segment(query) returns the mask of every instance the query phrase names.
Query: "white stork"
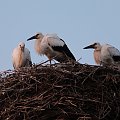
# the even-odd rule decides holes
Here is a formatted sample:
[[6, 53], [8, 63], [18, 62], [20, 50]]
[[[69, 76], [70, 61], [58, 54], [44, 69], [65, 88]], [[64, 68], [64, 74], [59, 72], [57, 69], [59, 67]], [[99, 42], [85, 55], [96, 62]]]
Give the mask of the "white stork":
[[50, 61], [50, 65], [51, 64], [51, 60], [54, 59], [59, 62], [66, 62], [70, 60], [75, 60], [73, 61], [77, 60], [75, 58], [65, 43], [62, 39], [57, 36], [57, 34], [48, 34], [44, 35], [41, 33], [37, 33], [37, 34], [33, 36], [28, 39], [27, 38], [27, 42], [29, 40], [36, 39], [35, 44], [35, 49], [38, 54], [42, 55], [46, 55]]
[[12, 61], [14, 69], [17, 69], [21, 67], [27, 67], [32, 65], [31, 59], [30, 52], [26, 47], [25, 49], [25, 43], [21, 42], [20, 42], [16, 48], [15, 47], [12, 53]]
[[120, 51], [116, 48], [108, 44], [101, 45], [100, 43], [95, 43], [93, 44], [88, 46], [83, 48], [83, 49], [87, 49], [91, 48], [95, 49], [94, 52], [94, 57], [96, 64], [105, 65], [115, 64], [120, 63]]

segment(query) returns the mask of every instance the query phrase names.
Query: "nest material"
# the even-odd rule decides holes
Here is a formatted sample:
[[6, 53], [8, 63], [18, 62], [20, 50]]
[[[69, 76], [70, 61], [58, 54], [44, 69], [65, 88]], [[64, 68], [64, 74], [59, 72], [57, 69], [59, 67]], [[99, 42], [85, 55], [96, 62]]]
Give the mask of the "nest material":
[[0, 86], [0, 119], [3, 120], [61, 120], [120, 120], [120, 70], [110, 67], [105, 67], [85, 65], [77, 63], [67, 64], [55, 64], [50, 66], [46, 65], [45, 66], [41, 65], [37, 66], [34, 66], [30, 68], [22, 68], [19, 70], [0, 78], [1, 79]]

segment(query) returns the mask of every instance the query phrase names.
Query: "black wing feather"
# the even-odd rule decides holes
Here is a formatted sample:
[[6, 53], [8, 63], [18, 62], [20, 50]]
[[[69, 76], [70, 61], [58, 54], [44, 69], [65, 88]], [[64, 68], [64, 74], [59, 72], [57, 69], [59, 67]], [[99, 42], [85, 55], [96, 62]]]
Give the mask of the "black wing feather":
[[112, 57], [115, 62], [119, 62], [120, 60], [120, 56], [114, 56]]
[[[75, 57], [74, 56], [69, 49], [65, 43], [64, 46], [52, 46], [52, 49], [56, 51], [61, 52], [65, 54], [67, 55], [65, 56], [67, 56], [71, 59], [75, 60], [76, 61]], [[61, 40], [64, 42], [62, 39]]]

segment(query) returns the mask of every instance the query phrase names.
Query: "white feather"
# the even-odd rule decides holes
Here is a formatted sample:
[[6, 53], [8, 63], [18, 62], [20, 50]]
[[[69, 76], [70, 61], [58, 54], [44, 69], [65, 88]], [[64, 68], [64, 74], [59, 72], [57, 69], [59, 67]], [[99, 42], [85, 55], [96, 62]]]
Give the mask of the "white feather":
[[[58, 60], [56, 61], [63, 62], [68, 61], [68, 58], [70, 58], [74, 60], [75, 60], [74, 56], [73, 55], [68, 48], [66, 44], [65, 46], [65, 42], [58, 37], [57, 34], [48, 34], [44, 35], [41, 33], [37, 33], [37, 34], [29, 38], [28, 40], [36, 39], [35, 44], [35, 49], [38, 54], [42, 55], [46, 55], [50, 61], [53, 59]], [[62, 48], [63, 46], [63, 50]]]
[[[24, 52], [22, 51], [21, 50], [20, 45], [19, 47], [20, 43], [18, 46], [18, 47], [15, 48], [12, 53], [12, 62], [15, 69], [18, 69], [20, 67], [29, 66], [29, 62], [31, 61], [30, 51], [26, 48], [24, 48]], [[22, 44], [21, 43], [21, 45], [22, 45]]]
[[[31, 61], [30, 51], [26, 48], [24, 50], [23, 56], [25, 56], [23, 57], [23, 63], [26, 63], [27, 64], [29, 61]], [[28, 60], [26, 61], [26, 60]], [[28, 62], [27, 62], [28, 61]]]
[[52, 51], [50, 52], [54, 52], [52, 48], [52, 47], [57, 46], [63, 46], [65, 43], [61, 40], [60, 39], [57, 35], [58, 34], [48, 34], [44, 36], [40, 44], [41, 51], [39, 51], [43, 54], [45, 54], [46, 51], [51, 50], [48, 52]]
[[95, 49], [94, 52], [94, 58], [97, 64], [102, 64], [103, 65], [108, 64], [112, 64], [116, 63], [113, 58], [113, 56], [120, 56], [120, 51], [116, 48], [111, 45], [108, 44], [100, 45], [100, 43], [96, 43], [92, 44], [92, 45], [86, 47], [87, 50], [87, 47], [90, 48], [91, 48], [91, 47]]
[[101, 56], [110, 56], [108, 57], [116, 56], [120, 56], [120, 51], [116, 48], [108, 44], [104, 44], [106, 45], [102, 45], [101, 54]]
[[46, 42], [47, 43], [51, 46], [62, 46], [66, 43], [64, 41], [60, 40], [60, 38], [56, 35], [58, 34], [48, 34], [44, 36], [42, 41]]

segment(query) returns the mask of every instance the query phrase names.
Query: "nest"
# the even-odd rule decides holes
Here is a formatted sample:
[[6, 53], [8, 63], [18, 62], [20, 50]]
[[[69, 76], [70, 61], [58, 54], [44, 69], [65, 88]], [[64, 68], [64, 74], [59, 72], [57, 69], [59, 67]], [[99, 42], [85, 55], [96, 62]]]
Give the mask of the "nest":
[[0, 119], [3, 120], [61, 120], [120, 120], [120, 71], [116, 68], [111, 67], [93, 66], [82, 64], [76, 63], [56, 64], [50, 66], [41, 64], [36, 66], [36, 65], [30, 68], [21, 68], [20, 70], [16, 71], [9, 72], [9, 74], [6, 72], [2, 73], [0, 79]]

